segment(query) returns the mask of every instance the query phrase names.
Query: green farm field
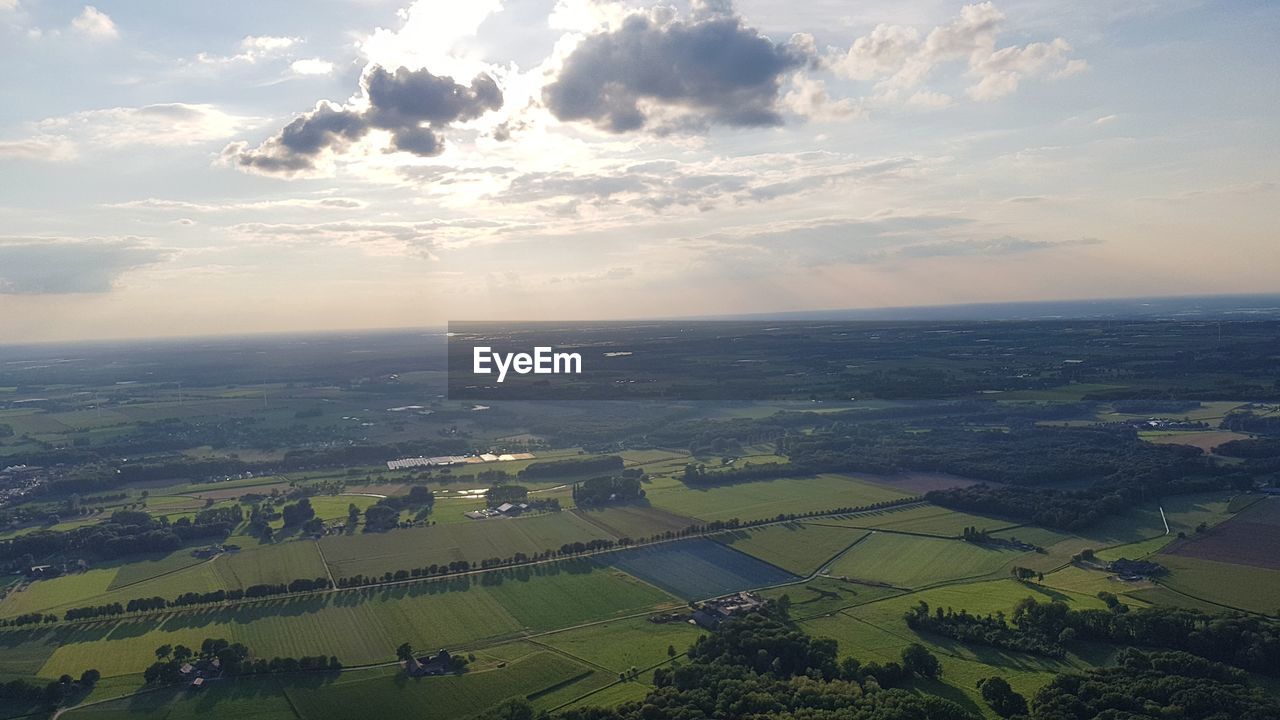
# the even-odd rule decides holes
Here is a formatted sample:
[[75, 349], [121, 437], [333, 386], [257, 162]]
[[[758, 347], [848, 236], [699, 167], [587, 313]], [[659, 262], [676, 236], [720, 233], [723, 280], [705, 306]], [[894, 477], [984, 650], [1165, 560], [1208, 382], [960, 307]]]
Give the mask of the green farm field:
[[831, 575], [907, 588], [917, 588], [942, 582], [984, 577], [1001, 573], [1012, 562], [1026, 553], [977, 545], [959, 540], [948, 540], [880, 532], [875, 532], [832, 563], [829, 571]]
[[349, 666], [390, 660], [398, 644], [408, 641], [419, 647], [468, 647], [497, 639], [620, 617], [674, 602], [670, 595], [615, 569], [604, 569], [590, 562], [566, 562], [550, 566], [371, 589], [335, 592], [137, 618], [59, 626], [30, 631], [0, 631], [0, 646], [25, 668], [44, 655], [40, 675], [53, 677], [94, 665], [105, 675], [135, 672], [148, 664], [156, 646], [167, 643], [198, 646], [205, 637], [220, 637], [242, 642], [264, 657], [334, 654]]
[[188, 548], [152, 560], [90, 570], [32, 583], [24, 590], [12, 593], [0, 605], [0, 615], [10, 616], [38, 610], [59, 611], [72, 607], [119, 602], [124, 603], [133, 598], [158, 596], [169, 599], [187, 592], [206, 592], [246, 588], [252, 585], [286, 583], [299, 578], [312, 579], [326, 576], [326, 569], [313, 540], [295, 540], [249, 548], [237, 553], [224, 553], [210, 560], [196, 559]]
[[647, 668], [668, 660], [668, 648], [673, 646], [678, 654], [682, 654], [704, 630], [684, 622], [656, 624], [643, 617], [615, 621], [555, 632], [537, 637], [536, 642], [592, 664], [607, 668], [616, 674], [632, 667]]
[[594, 539], [617, 539], [604, 530], [571, 512], [558, 512], [519, 518], [497, 518], [440, 524], [424, 527], [392, 530], [380, 533], [358, 533], [354, 535], [328, 536], [319, 541], [320, 548], [335, 577], [349, 577], [357, 574], [374, 575], [460, 560], [476, 563], [492, 557], [508, 558], [518, 551], [530, 555], [548, 550], [558, 550], [563, 544]]
[[571, 512], [612, 536], [620, 538], [627, 537], [637, 539], [667, 532], [677, 532], [697, 523], [695, 519], [646, 504], [637, 503], [601, 508], [577, 508]]
[[121, 699], [80, 707], [64, 713], [62, 717], [78, 720], [119, 720], [140, 718], [144, 720], [194, 720], [198, 718], [219, 717], [246, 718], [250, 720], [294, 720], [298, 718], [284, 692], [288, 680], [275, 677], [249, 677], [230, 682], [212, 683], [198, 693], [191, 692], [185, 685], [174, 688], [166, 688]]
[[682, 514], [708, 521], [737, 518], [743, 520], [772, 518], [780, 514], [798, 513], [843, 507], [852, 507], [905, 498], [907, 493], [839, 474], [823, 474], [810, 477], [785, 478], [768, 481], [750, 482], [695, 488], [678, 483], [647, 489], [647, 497], [654, 505]]
[[902, 650], [911, 643], [923, 644], [940, 659], [944, 673], [939, 681], [916, 681], [915, 686], [954, 700], [978, 716], [996, 718], [980, 698], [975, 686], [978, 679], [998, 673], [1019, 691], [1031, 694], [1055, 674], [1105, 661], [1110, 652], [1104, 648], [1090, 648], [1088, 657], [1070, 655], [1061, 661], [977, 645], [969, 645], [931, 634], [918, 634], [906, 626], [903, 614], [922, 600], [934, 607], [962, 608], [976, 614], [1003, 612], [1009, 614], [1020, 599], [1031, 596], [1039, 600], [1062, 600], [1075, 607], [1101, 607], [1096, 598], [1041, 587], [1024, 585], [1012, 580], [996, 580], [934, 588], [895, 596], [800, 621], [800, 626], [814, 637], [828, 637], [839, 641], [841, 654], [855, 657], [862, 661], [890, 662], [900, 660]]
[[1280, 617], [1280, 572], [1264, 568], [1218, 562], [1172, 554], [1162, 553], [1153, 558], [1169, 570], [1168, 574], [1160, 578], [1160, 584], [1200, 602], [1217, 605], [1224, 609], [1231, 608]]
[[960, 537], [966, 527], [995, 532], [1012, 527], [1014, 523], [1008, 520], [956, 511], [930, 504], [920, 504], [856, 513], [851, 515], [826, 518], [816, 521], [826, 525], [838, 525], [854, 528], [879, 529], [949, 538]]
[[798, 576], [806, 576], [816, 571], [824, 564], [866, 536], [868, 531], [855, 529], [796, 522], [718, 534], [712, 537], [717, 541], [784, 569]]
[[760, 593], [763, 598], [776, 600], [785, 595], [792, 601], [791, 617], [799, 619], [810, 618], [828, 614], [851, 607], [876, 601], [893, 595], [902, 594], [903, 590], [875, 585], [871, 585], [830, 577], [819, 576], [805, 583], [768, 589]]
[[405, 678], [398, 673], [363, 678], [356, 672], [349, 681], [345, 676], [336, 682], [312, 687], [290, 685], [284, 689], [303, 720], [323, 720], [362, 717], [409, 717], [429, 719], [443, 719], [473, 715], [510, 698], [536, 699], [542, 694], [571, 685], [588, 685], [592, 676], [603, 676], [605, 672], [552, 652], [537, 652], [509, 663], [506, 667], [447, 677]]

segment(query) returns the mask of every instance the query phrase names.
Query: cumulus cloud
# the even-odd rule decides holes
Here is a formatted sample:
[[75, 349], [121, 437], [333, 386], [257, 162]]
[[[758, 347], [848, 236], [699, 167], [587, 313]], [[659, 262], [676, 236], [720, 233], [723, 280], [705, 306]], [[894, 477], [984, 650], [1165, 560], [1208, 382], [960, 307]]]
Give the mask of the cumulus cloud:
[[155, 247], [135, 238], [98, 239], [36, 238], [0, 239], [0, 294], [44, 294], [103, 293], [112, 290], [122, 275], [132, 270], [163, 261], [172, 255], [171, 251]]
[[195, 57], [200, 63], [210, 65], [225, 65], [235, 63], [245, 63], [252, 64], [262, 60], [277, 57], [284, 54], [301, 43], [300, 38], [281, 36], [246, 36], [239, 41], [238, 48], [239, 52], [231, 55], [218, 55], [207, 53], [200, 53]]
[[71, 25], [72, 29], [79, 34], [88, 38], [98, 40], [108, 40], [117, 38], [119, 34], [117, 27], [109, 16], [93, 6], [85, 6], [80, 14], [72, 20]]
[[473, 120], [488, 112], [502, 107], [503, 93], [491, 76], [481, 73], [467, 87], [446, 76], [437, 76], [426, 70], [412, 70], [402, 67], [394, 71], [378, 66], [370, 66], [361, 78], [362, 100], [355, 104], [342, 107], [324, 100], [314, 110], [294, 119], [277, 134], [255, 149], [243, 143], [234, 143], [224, 150], [224, 158], [241, 167], [266, 173], [294, 174], [314, 170], [317, 162], [327, 150], [339, 153], [377, 129], [390, 133], [390, 149], [427, 157], [439, 155], [445, 149], [441, 132], [454, 123]]
[[782, 125], [781, 90], [787, 75], [811, 60], [805, 49], [811, 43], [778, 44], [743, 23], [726, 2], [696, 2], [690, 19], [682, 19], [666, 8], [628, 15], [619, 27], [587, 36], [568, 54], [553, 81], [543, 88], [542, 101], [559, 120], [586, 122], [611, 133], [647, 130], [658, 132], [699, 131], [716, 124], [743, 128]]
[[891, 99], [900, 97], [913, 104], [937, 106], [938, 93], [916, 90], [942, 65], [963, 61], [970, 83], [965, 92], [972, 99], [982, 101], [998, 99], [1016, 91], [1024, 78], [1046, 76], [1060, 78], [1076, 74], [1087, 67], [1084, 60], [1070, 58], [1071, 45], [1063, 38], [1017, 46], [997, 47], [1004, 16], [991, 2], [965, 5], [957, 18], [924, 34], [915, 27], [882, 24], [853, 42], [848, 50], [827, 58], [827, 63], [837, 74], [850, 79], [875, 82], [879, 96]]
[[293, 62], [290, 67], [294, 73], [302, 75], [323, 75], [331, 73], [334, 68], [334, 63], [316, 58], [310, 58], [308, 59], [300, 59]]

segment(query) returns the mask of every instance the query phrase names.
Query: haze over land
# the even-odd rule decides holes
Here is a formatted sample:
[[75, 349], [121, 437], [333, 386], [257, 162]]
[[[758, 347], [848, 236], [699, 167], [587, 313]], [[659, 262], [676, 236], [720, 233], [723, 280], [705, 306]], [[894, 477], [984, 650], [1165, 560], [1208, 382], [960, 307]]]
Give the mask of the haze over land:
[[1264, 2], [911, 3], [677, 3], [674, 10], [576, 0], [525, 2], [95, 3], [0, 1], [0, 57], [11, 70], [0, 83], [8, 102], [0, 117], [0, 338], [11, 341], [435, 325], [450, 319], [682, 316], [1076, 298], [1267, 292], [1276, 290], [1277, 48], [1280, 11]]

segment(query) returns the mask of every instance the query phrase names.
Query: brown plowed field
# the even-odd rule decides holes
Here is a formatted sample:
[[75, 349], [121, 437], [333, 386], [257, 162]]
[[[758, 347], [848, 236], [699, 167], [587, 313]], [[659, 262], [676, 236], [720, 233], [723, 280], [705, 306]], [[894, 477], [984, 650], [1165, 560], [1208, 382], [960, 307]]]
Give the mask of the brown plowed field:
[[1228, 563], [1280, 570], [1280, 498], [1268, 497], [1254, 504], [1234, 517], [1207, 531], [1171, 545], [1166, 552], [1170, 554]]

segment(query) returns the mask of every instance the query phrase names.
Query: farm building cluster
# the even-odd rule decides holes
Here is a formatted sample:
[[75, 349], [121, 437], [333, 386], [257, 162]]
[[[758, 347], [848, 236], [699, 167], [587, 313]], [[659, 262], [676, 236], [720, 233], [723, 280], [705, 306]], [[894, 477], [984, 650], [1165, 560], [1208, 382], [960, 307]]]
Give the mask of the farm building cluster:
[[687, 622], [709, 630], [715, 630], [728, 618], [756, 611], [764, 607], [765, 601], [753, 592], [744, 591], [711, 599], [694, 605], [692, 613], [662, 613], [650, 616], [648, 621], [659, 624], [674, 622]]
[[222, 671], [221, 662], [218, 658], [196, 660], [194, 663], [190, 662], [183, 663], [178, 671], [184, 679], [189, 679], [191, 689], [201, 689], [207, 680], [219, 677]]
[[1166, 571], [1164, 567], [1155, 562], [1142, 560], [1130, 560], [1126, 558], [1121, 558], [1107, 564], [1107, 569], [1112, 572], [1122, 581], [1131, 582], [1140, 581], [1164, 574]]
[[389, 470], [400, 470], [418, 467], [441, 467], [454, 465], [497, 462], [534, 459], [534, 454], [526, 452], [509, 454], [499, 454], [487, 453], [476, 455], [451, 455], [443, 456], [403, 458], [389, 461], [386, 463]]
[[517, 516], [528, 510], [530, 507], [528, 503], [504, 503], [492, 508], [487, 508], [466, 512], [465, 516], [470, 519], [476, 520], [503, 516], [510, 517]]

